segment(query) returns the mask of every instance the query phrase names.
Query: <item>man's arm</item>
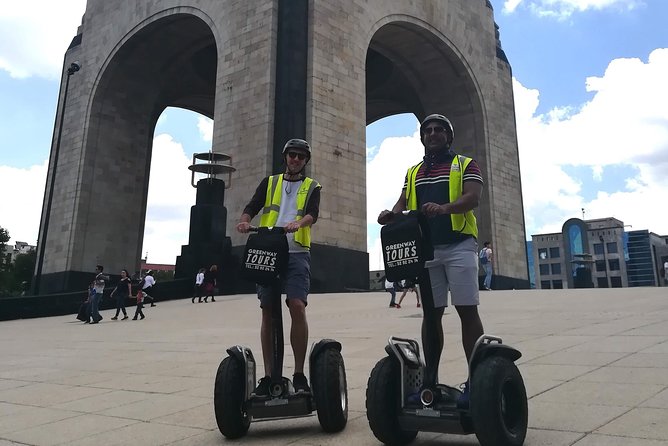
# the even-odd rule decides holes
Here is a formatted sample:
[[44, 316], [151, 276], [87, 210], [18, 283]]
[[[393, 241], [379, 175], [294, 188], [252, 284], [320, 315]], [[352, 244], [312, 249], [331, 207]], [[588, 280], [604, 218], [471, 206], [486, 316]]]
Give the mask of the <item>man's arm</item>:
[[249, 233], [250, 223], [252, 219], [262, 208], [264, 204], [266, 196], [268, 183], [268, 177], [261, 181], [249, 203], [247, 204], [242, 213], [236, 226], [237, 231], [241, 233]]

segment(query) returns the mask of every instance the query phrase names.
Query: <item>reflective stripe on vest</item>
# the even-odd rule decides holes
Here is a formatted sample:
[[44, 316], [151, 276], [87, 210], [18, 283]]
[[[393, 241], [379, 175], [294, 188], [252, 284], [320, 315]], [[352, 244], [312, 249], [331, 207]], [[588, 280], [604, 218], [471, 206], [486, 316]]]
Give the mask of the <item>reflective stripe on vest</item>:
[[[260, 227], [271, 227], [275, 225], [278, 219], [280, 209], [282, 190], [283, 174], [269, 176], [264, 208], [260, 221]], [[321, 187], [318, 182], [308, 177], [305, 177], [297, 193], [297, 211], [296, 220], [300, 219], [304, 216], [306, 204], [315, 189]], [[299, 229], [294, 236], [295, 242], [306, 248], [310, 248], [311, 242], [310, 225]]]
[[[449, 202], [453, 203], [462, 195], [463, 189], [463, 174], [472, 159], [464, 156], [457, 155], [453, 158], [450, 170], [449, 179]], [[478, 237], [478, 231], [476, 218], [473, 211], [468, 211], [463, 214], [450, 214], [453, 231]], [[419, 168], [422, 166], [423, 162], [420, 163], [408, 169], [407, 175], [406, 200], [408, 210], [418, 210], [417, 196], [416, 191], [416, 179]]]

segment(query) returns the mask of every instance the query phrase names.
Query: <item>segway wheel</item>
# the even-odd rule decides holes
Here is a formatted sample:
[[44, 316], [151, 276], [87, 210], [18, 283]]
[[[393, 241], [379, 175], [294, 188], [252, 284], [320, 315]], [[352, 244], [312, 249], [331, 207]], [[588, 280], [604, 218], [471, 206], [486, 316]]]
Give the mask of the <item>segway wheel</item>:
[[387, 445], [399, 446], [408, 444], [414, 440], [417, 435], [417, 431], [405, 431], [401, 429], [398, 420], [400, 408], [401, 391], [400, 374], [400, 365], [395, 358], [385, 357], [376, 364], [371, 373], [368, 381], [366, 393], [366, 412], [370, 428], [378, 440]]
[[220, 431], [224, 436], [230, 439], [234, 439], [242, 437], [247, 433], [250, 425], [250, 417], [244, 408], [244, 391], [245, 373], [244, 366], [240, 360], [228, 356], [220, 364], [216, 375], [214, 391], [214, 407], [217, 424]]
[[482, 361], [475, 369], [472, 379], [470, 402], [471, 415], [476, 435], [482, 446], [521, 446], [525, 439], [528, 423], [528, 411], [526, 391], [522, 377], [516, 365], [509, 359], [498, 356], [492, 356]]
[[317, 355], [313, 369], [314, 376], [311, 377], [318, 418], [322, 429], [326, 432], [338, 432], [344, 429], [347, 423], [348, 411], [347, 383], [344, 362], [340, 353], [335, 349], [329, 348]]

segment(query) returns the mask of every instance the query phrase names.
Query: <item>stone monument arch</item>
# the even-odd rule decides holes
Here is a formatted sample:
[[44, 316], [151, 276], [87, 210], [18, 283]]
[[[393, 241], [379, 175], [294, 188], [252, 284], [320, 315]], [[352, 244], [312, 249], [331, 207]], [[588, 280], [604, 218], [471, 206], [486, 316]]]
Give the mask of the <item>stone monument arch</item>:
[[[77, 59], [83, 68], [71, 77], [67, 93], [63, 77], [59, 109], [64, 115], [59, 151], [55, 133], [39, 240], [43, 258], [40, 293], [79, 289], [96, 262], [112, 271], [139, 263], [145, 214], [152, 139], [157, 118], [167, 106], [184, 107], [214, 118], [213, 151], [231, 154], [236, 171], [226, 192], [227, 227], [231, 229], [261, 178], [280, 170], [282, 144], [292, 136], [310, 140], [314, 153], [309, 173], [323, 185], [320, 217], [313, 231], [312, 290], [335, 291], [368, 287], [368, 255], [366, 251], [366, 125], [389, 115], [410, 112], [418, 118], [439, 110], [454, 120], [457, 150], [479, 160], [486, 179], [484, 198], [478, 213], [482, 237], [495, 242], [498, 279], [516, 287], [528, 283], [523, 216], [510, 67], [500, 46], [491, 6], [486, 0], [415, 1], [395, 0], [270, 0], [257, 3], [214, 0], [176, 0], [168, 2], [109, 0], [89, 0], [80, 28], [65, 56], [64, 68]], [[244, 237], [227, 230], [237, 251]], [[130, 214], [123, 215], [123, 204], [132, 202]]]

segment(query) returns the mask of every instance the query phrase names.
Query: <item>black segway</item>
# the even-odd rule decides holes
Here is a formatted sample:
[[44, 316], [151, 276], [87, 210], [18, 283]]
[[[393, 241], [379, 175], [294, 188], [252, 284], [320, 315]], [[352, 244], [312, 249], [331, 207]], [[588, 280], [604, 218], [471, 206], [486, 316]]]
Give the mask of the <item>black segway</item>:
[[[469, 404], [460, 404], [462, 392], [458, 389], [436, 382], [438, 364], [426, 364], [421, 356], [419, 343], [415, 340], [391, 337], [385, 349], [388, 355], [376, 364], [369, 377], [366, 393], [366, 410], [370, 427], [377, 439], [388, 445], [404, 445], [410, 443], [420, 431], [459, 434], [475, 434], [482, 446], [520, 446], [524, 443], [528, 422], [528, 412], [526, 392], [522, 377], [514, 362], [522, 355], [519, 351], [503, 343], [499, 337], [483, 335], [476, 342], [469, 364]], [[429, 311], [425, 301], [431, 299], [431, 285], [423, 266], [425, 258], [429, 258], [428, 236], [423, 218], [417, 214], [411, 213], [399, 217], [383, 228], [382, 242], [386, 256], [386, 274], [391, 281], [419, 278], [417, 290], [421, 295], [424, 311]], [[403, 251], [402, 256], [393, 252], [399, 249]], [[417, 247], [414, 251], [405, 247]]]
[[282, 376], [284, 348], [281, 296], [281, 275], [287, 268], [288, 245], [283, 228], [251, 228], [251, 232], [258, 232], [249, 237], [244, 255], [242, 269], [247, 279], [272, 288], [272, 324], [273, 358], [269, 396], [257, 396], [252, 393], [256, 382], [256, 362], [250, 348], [236, 345], [227, 349], [228, 356], [223, 359], [217, 370], [214, 391], [214, 407], [217, 424], [221, 433], [226, 437], [232, 439], [244, 436], [249, 429], [251, 421], [309, 416], [316, 410], [322, 429], [326, 432], [339, 432], [346, 426], [348, 413], [347, 383], [344, 363], [341, 353], [342, 344], [332, 339], [323, 339], [311, 345], [309, 356], [309, 372], [312, 392], [296, 392], [290, 379]]

